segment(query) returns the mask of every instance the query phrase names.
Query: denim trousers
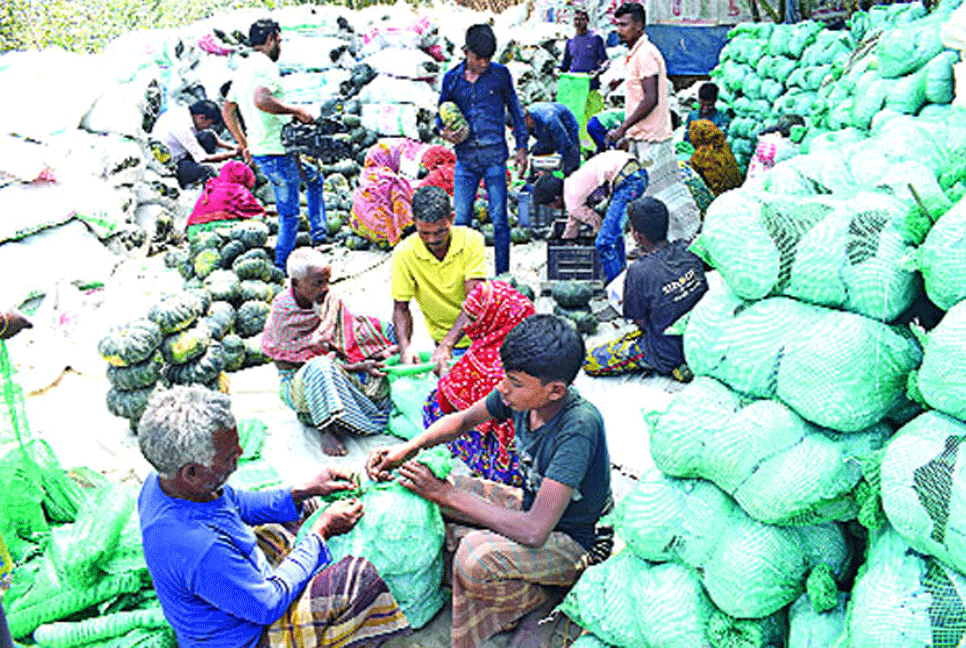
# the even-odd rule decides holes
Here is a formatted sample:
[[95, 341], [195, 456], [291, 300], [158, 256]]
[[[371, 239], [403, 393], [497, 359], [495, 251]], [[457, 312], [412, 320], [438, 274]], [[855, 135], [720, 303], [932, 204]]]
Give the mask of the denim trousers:
[[609, 207], [595, 241], [595, 245], [608, 283], [618, 276], [626, 265], [626, 258], [624, 240], [624, 230], [627, 220], [627, 208], [629, 203], [643, 196], [648, 185], [648, 173], [642, 169], [623, 180], [613, 191]]
[[[299, 220], [299, 193], [302, 179], [294, 154], [252, 156], [260, 170], [272, 184], [275, 195], [279, 222], [279, 229], [276, 246], [275, 265], [285, 271], [287, 258], [295, 246]], [[323, 199], [323, 180], [319, 172], [310, 165], [304, 166], [308, 217], [312, 241], [314, 245], [324, 242], [327, 234], [325, 213]]]
[[454, 202], [455, 224], [468, 226], [473, 215], [473, 208], [477, 187], [483, 178], [488, 197], [490, 218], [494, 228], [495, 275], [509, 272], [510, 231], [507, 212], [507, 170], [506, 161], [494, 162], [469, 156], [469, 160], [458, 159], [454, 170]]

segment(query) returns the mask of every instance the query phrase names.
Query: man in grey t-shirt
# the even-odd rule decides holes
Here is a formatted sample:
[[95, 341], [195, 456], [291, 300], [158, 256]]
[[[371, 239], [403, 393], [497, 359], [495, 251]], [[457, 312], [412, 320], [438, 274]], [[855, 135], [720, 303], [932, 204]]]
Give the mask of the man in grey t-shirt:
[[688, 381], [691, 375], [685, 364], [682, 336], [665, 334], [666, 329], [693, 308], [707, 290], [708, 286], [701, 260], [686, 248], [690, 242], [685, 240], [667, 241], [668, 213], [666, 206], [657, 199], [646, 197], [631, 203], [627, 208], [633, 236], [643, 252], [642, 256], [628, 268], [624, 284], [623, 317], [635, 322], [637, 329], [616, 340], [590, 349], [583, 369], [590, 375], [608, 375], [637, 372], [669, 374], [679, 380]]

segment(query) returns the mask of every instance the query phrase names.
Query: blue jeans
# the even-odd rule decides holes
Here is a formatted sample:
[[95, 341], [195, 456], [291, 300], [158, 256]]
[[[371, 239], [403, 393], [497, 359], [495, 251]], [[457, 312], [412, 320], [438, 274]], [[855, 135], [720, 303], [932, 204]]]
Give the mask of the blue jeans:
[[648, 184], [648, 176], [646, 171], [642, 169], [626, 178], [614, 189], [610, 204], [595, 241], [595, 246], [608, 284], [626, 267], [626, 258], [624, 242], [624, 228], [627, 221], [627, 207], [629, 203], [643, 196]]
[[489, 214], [494, 227], [495, 274], [498, 275], [509, 271], [510, 232], [507, 211], [507, 198], [508, 194], [506, 174], [507, 170], [506, 161], [497, 163], [475, 158], [471, 155], [469, 160], [458, 159], [454, 170], [454, 208], [456, 225], [469, 225], [473, 212], [473, 206], [477, 188], [482, 177], [488, 194]]
[[607, 131], [596, 116], [590, 118], [587, 124], [586, 129], [589, 135], [596, 145], [596, 153], [598, 154], [605, 151], [608, 147], [606, 141]]
[[[275, 266], [285, 271], [287, 258], [294, 248], [299, 225], [299, 194], [302, 178], [294, 155], [273, 155], [253, 156], [254, 160], [262, 172], [272, 184], [275, 195], [279, 222], [279, 229], [276, 245]], [[307, 164], [303, 169], [305, 173], [308, 218], [313, 245], [325, 242], [327, 233], [323, 197], [323, 180], [317, 170]]]

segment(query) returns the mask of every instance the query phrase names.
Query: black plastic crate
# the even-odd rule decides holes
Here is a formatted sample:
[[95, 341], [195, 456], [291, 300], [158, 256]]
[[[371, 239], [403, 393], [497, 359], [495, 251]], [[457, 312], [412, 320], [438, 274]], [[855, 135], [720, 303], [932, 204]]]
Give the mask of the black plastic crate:
[[557, 215], [558, 211], [553, 209], [546, 205], [535, 205], [533, 201], [532, 190], [528, 185], [519, 192], [518, 205], [518, 220], [521, 226], [532, 228], [542, 228], [549, 227]]
[[598, 280], [603, 281], [604, 275], [593, 238], [579, 238], [577, 239], [547, 239], [547, 277], [548, 281], [559, 280], [578, 280], [587, 281]]

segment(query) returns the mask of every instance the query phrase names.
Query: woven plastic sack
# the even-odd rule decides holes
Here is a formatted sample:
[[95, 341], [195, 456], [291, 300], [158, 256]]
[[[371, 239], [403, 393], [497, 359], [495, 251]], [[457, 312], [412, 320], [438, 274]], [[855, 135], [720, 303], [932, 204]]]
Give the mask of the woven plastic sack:
[[963, 481], [966, 475], [959, 448], [966, 437], [966, 423], [937, 412], [926, 412], [902, 427], [889, 443], [881, 464], [881, 494], [883, 508], [893, 528], [916, 550], [935, 557], [959, 572], [966, 571], [966, 510], [963, 499]]
[[925, 82], [927, 102], [935, 104], [948, 104], [954, 99], [954, 86], [953, 67], [959, 60], [959, 55], [954, 52], [941, 52], [925, 66], [926, 77]]
[[670, 476], [708, 479], [733, 498], [751, 518], [768, 524], [799, 525], [854, 518], [860, 508], [852, 493], [862, 477], [860, 462], [880, 450], [892, 432], [887, 425], [879, 425], [847, 435], [823, 429], [805, 421], [780, 402], [766, 400], [752, 401], [745, 399], [711, 378], [698, 377], [673, 399], [665, 412], [651, 426], [650, 451], [657, 467]]
[[966, 635], [966, 611], [962, 593], [966, 591], [966, 578], [936, 561], [916, 554], [898, 533], [888, 528], [872, 540], [867, 559], [860, 571], [853, 587], [846, 620], [847, 635], [834, 648], [955, 648], [961, 645]]
[[699, 241], [711, 263], [719, 270], [731, 290], [744, 299], [755, 300], [774, 295], [785, 295], [813, 303], [840, 308], [883, 320], [892, 320], [910, 306], [918, 293], [918, 278], [904, 261], [912, 250], [911, 239], [904, 230], [905, 207], [898, 201], [887, 196], [866, 192], [844, 200], [828, 196], [790, 197], [738, 189], [721, 196], [709, 207]]
[[623, 648], [711, 648], [705, 636], [705, 628], [713, 608], [702, 588], [699, 578], [685, 566], [673, 563], [654, 565], [625, 550], [600, 564], [587, 568], [558, 608], [576, 623], [609, 644]]
[[826, 612], [816, 612], [807, 594], [802, 596], [791, 605], [788, 611], [789, 627], [787, 648], [830, 648], [842, 635], [845, 627], [846, 607], [848, 596], [845, 592], [838, 592], [835, 608]]
[[710, 376], [726, 383], [733, 389], [760, 398], [777, 398], [805, 419], [820, 426], [843, 432], [856, 432], [877, 423], [893, 410], [905, 404], [906, 377], [921, 361], [921, 351], [911, 333], [862, 316], [776, 297], [749, 304], [726, 290], [712, 290], [692, 310], [684, 336], [684, 351], [689, 366], [696, 375]]
[[763, 187], [768, 193], [794, 195], [809, 195], [839, 193], [854, 191], [856, 183], [851, 171], [841, 153], [837, 151], [829, 151], [821, 153], [811, 153], [807, 155], [798, 155], [775, 165], [764, 177]]
[[[444, 525], [437, 505], [412, 493], [394, 481], [366, 484], [360, 497], [366, 513], [348, 533], [327, 540], [335, 562], [347, 556], [364, 556], [375, 566], [413, 628], [418, 629], [430, 621], [446, 601], [446, 595], [442, 590]], [[439, 478], [445, 478], [453, 466], [447, 448], [439, 448], [422, 454], [416, 459], [427, 464]], [[311, 518], [302, 525], [301, 534], [311, 528]]]
[[760, 618], [774, 613], [800, 596], [811, 571], [820, 565], [830, 573], [838, 573], [846, 562], [847, 550], [841, 529], [833, 523], [798, 527], [781, 527], [763, 524], [748, 517], [736, 503], [709, 481], [667, 478], [656, 469], [642, 476], [634, 490], [618, 503], [608, 519], [636, 556], [654, 562], [681, 562], [696, 570], [712, 602], [722, 611], [737, 618]]
[[920, 250], [920, 267], [924, 281], [925, 290], [930, 299], [941, 308], [948, 310], [966, 297], [966, 283], [962, 280], [966, 273], [966, 201], [961, 200], [942, 216], [930, 230]]
[[950, 309], [937, 326], [930, 331], [924, 345], [923, 361], [918, 371], [910, 376], [910, 394], [914, 399], [924, 403], [933, 408], [955, 417], [962, 421], [966, 421], [966, 301], [962, 301]]

